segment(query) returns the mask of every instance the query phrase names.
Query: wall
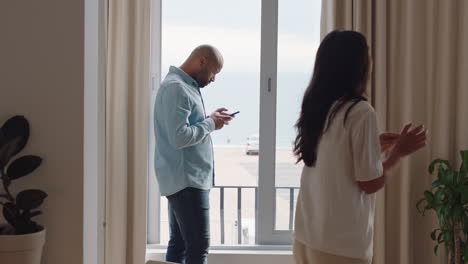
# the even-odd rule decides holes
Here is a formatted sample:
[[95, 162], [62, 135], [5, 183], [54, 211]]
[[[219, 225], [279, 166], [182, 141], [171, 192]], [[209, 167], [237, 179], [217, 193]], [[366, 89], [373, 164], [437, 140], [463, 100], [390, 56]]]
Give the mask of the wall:
[[24, 153], [38, 154], [44, 159], [43, 164], [33, 175], [12, 183], [21, 189], [30, 187], [44, 189], [50, 195], [42, 208], [44, 213], [37, 220], [47, 228], [47, 240], [42, 263], [53, 264], [65, 263], [70, 264], [83, 263], [83, 178], [84, 82], [84, 0], [44, 0], [38, 1], [26, 0], [0, 1], [0, 123], [15, 114], [25, 115], [31, 123], [31, 134], [30, 141]]

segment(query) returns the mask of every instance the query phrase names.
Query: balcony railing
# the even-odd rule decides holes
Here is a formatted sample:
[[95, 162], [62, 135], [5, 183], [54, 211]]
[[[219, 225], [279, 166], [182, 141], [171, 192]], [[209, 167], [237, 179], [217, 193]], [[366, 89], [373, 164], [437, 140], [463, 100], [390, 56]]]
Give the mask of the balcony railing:
[[[214, 186], [213, 189], [219, 189], [220, 201], [220, 224], [221, 244], [224, 245], [225, 243], [225, 203], [224, 205], [225, 197], [225, 190], [230, 189], [238, 190], [237, 191], [237, 244], [242, 244], [242, 196], [243, 190], [254, 190], [255, 202], [255, 212], [258, 212], [258, 186]], [[289, 190], [289, 217], [288, 221], [289, 225], [289, 230], [292, 231], [293, 229], [294, 210], [295, 202], [295, 194], [299, 187], [276, 187], [276, 190]], [[255, 227], [257, 220], [255, 216]]]

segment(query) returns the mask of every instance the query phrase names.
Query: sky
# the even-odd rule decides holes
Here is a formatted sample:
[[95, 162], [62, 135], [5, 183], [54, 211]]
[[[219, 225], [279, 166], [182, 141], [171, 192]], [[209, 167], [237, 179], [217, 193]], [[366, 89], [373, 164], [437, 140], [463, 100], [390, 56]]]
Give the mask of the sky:
[[[231, 112], [241, 111], [232, 124], [221, 132], [212, 134], [215, 145], [223, 145], [228, 144], [245, 145], [246, 137], [259, 132], [259, 91], [261, 28], [261, 0], [162, 0], [162, 76], [165, 76], [170, 65], [180, 66], [194, 48], [201, 44], [211, 44], [220, 50], [224, 58], [224, 66], [214, 83], [202, 89], [206, 108], [208, 113], [220, 107], [227, 107]], [[299, 113], [302, 96], [312, 73], [316, 50], [319, 44], [321, 0], [279, 0], [278, 21], [278, 77], [277, 110], [277, 147], [289, 147], [295, 136], [294, 124]]]
[[[259, 72], [260, 66], [260, 44], [261, 0], [162, 0], [162, 18], [163, 26], [162, 37], [163, 73], [167, 72], [169, 65], [180, 65], [193, 49], [200, 44], [210, 44], [216, 46], [221, 52], [225, 59], [224, 72]], [[279, 0], [278, 41], [278, 72], [312, 72], [316, 49], [319, 43], [320, 21], [320, 0]]]

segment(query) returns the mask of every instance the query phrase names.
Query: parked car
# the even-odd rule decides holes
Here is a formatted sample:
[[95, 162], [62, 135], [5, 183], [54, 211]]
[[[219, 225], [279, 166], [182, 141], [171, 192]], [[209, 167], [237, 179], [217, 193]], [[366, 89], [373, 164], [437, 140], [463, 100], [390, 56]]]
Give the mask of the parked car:
[[254, 155], [259, 153], [259, 135], [257, 134], [255, 134], [248, 137], [247, 136], [246, 149], [246, 154], [249, 155]]

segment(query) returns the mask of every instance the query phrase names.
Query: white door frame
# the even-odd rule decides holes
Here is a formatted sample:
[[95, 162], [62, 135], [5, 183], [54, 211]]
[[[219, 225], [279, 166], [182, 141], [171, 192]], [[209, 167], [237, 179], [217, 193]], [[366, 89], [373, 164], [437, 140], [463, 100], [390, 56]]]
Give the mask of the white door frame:
[[[290, 245], [292, 240], [292, 231], [275, 230], [276, 206], [275, 169], [276, 141], [276, 103], [278, 40], [278, 0], [262, 0], [261, 15], [261, 54], [260, 77], [260, 131], [258, 191], [258, 203], [257, 212], [256, 243], [266, 245]], [[161, 80], [161, 47], [162, 5], [161, 0], [152, 0], [152, 47], [151, 61], [152, 105], [154, 105], [154, 99]], [[148, 244], [159, 244], [160, 223], [156, 221], [159, 217], [159, 208], [160, 202], [153, 166], [154, 151], [150, 149], [149, 187], [148, 200]], [[150, 144], [154, 144], [154, 131], [153, 120], [150, 120], [151, 127]]]

